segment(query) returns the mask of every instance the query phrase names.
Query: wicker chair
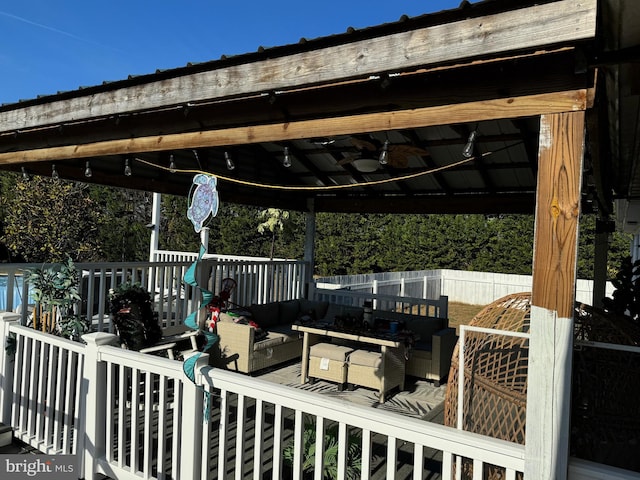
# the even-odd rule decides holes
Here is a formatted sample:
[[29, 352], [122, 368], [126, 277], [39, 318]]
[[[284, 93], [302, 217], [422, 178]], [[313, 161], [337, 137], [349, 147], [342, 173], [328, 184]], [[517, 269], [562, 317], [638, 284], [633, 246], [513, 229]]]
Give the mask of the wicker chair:
[[[637, 455], [629, 454], [640, 442], [640, 404], [637, 400], [640, 395], [640, 354], [591, 348], [580, 345], [581, 340], [639, 346], [640, 342], [640, 327], [625, 317], [619, 317], [583, 304], [577, 304], [575, 312], [574, 336], [575, 340], [572, 397], [572, 411], [571, 454], [578, 457], [640, 472], [640, 461]], [[521, 444], [525, 442], [528, 348], [528, 339], [468, 332], [465, 342], [463, 429], [469, 431]], [[469, 324], [475, 326], [517, 332], [527, 332], [530, 327], [531, 293], [526, 292], [506, 296], [485, 307]], [[458, 362], [458, 345], [455, 345], [445, 399], [444, 425], [458, 427], [457, 404], [459, 367]], [[486, 466], [482, 477], [491, 480], [504, 479], [504, 471], [496, 467]], [[472, 463], [463, 458], [461, 478], [472, 478]]]
[[[462, 429], [517, 443], [524, 444], [526, 407], [528, 340], [523, 338], [472, 332], [467, 332], [465, 346], [464, 385], [465, 401]], [[530, 324], [531, 293], [519, 293], [506, 296], [487, 306], [475, 316], [470, 325], [480, 327], [517, 332], [528, 332]], [[457, 404], [459, 368], [458, 361], [458, 353], [459, 345], [455, 345], [445, 399], [445, 425], [457, 427]], [[463, 478], [471, 478], [471, 464], [463, 461]], [[482, 478], [500, 478], [500, 473], [487, 468]]]

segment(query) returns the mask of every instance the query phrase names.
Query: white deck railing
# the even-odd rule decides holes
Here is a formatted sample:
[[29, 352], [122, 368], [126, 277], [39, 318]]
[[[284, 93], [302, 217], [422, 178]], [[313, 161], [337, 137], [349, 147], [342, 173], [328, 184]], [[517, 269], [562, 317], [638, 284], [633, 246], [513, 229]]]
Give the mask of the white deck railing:
[[[154, 306], [164, 327], [182, 324], [185, 318], [200, 307], [201, 291], [184, 282], [184, 275], [198, 255], [192, 254], [188, 259], [186, 255], [179, 255], [182, 259], [168, 262], [90, 263], [77, 263], [81, 300], [75, 309], [92, 325], [94, 330], [113, 332], [109, 319], [108, 291], [125, 282], [139, 283], [150, 292], [154, 300]], [[198, 285], [215, 293], [220, 291], [222, 279], [229, 277], [237, 281], [237, 287], [230, 299], [233, 304], [248, 306], [254, 303], [262, 303], [305, 297], [306, 286], [307, 262], [293, 260], [273, 261], [262, 261], [233, 258], [225, 259], [211, 256], [199, 264], [197, 271]], [[20, 306], [23, 324], [27, 323], [28, 309], [33, 302], [30, 298], [28, 281], [24, 281], [24, 273], [29, 269], [47, 267], [41, 264], [4, 264], [1, 271], [6, 284], [4, 303], [6, 311], [16, 311]]]
[[411, 314], [415, 316], [419, 316], [439, 318], [448, 318], [448, 297], [442, 296], [436, 299], [416, 298], [348, 290], [348, 289], [334, 289], [313, 288], [312, 293], [313, 299], [318, 300], [323, 300], [342, 305], [357, 306], [362, 307], [365, 301], [372, 301], [374, 310]]
[[[87, 345], [68, 341], [19, 325], [17, 314], [3, 313], [0, 317], [0, 338], [4, 345], [9, 337], [15, 337], [15, 354], [3, 349], [0, 355], [0, 403], [1, 421], [12, 426], [18, 438], [44, 452], [78, 455], [78, 478], [94, 479], [99, 472], [116, 479], [164, 479], [283, 478], [286, 469], [295, 478], [302, 478], [304, 425], [313, 420], [318, 433], [336, 425], [338, 434], [338, 478], [343, 479], [348, 468], [347, 437], [356, 432], [361, 456], [361, 478], [421, 478], [433, 474], [446, 480], [454, 478], [454, 463], [458, 456], [473, 459], [474, 472], [481, 472], [484, 464], [505, 467], [505, 479], [513, 479], [524, 470], [525, 450], [523, 446], [330, 398], [236, 373], [203, 366], [196, 367], [196, 385], [184, 375], [181, 362], [125, 350], [111, 344], [116, 337], [107, 333], [95, 333], [84, 336]], [[583, 461], [571, 460], [569, 479], [632, 479], [635, 474]], [[294, 460], [292, 468], [283, 462], [283, 450], [291, 445]], [[322, 471], [322, 457], [317, 455], [312, 461], [316, 472]]]

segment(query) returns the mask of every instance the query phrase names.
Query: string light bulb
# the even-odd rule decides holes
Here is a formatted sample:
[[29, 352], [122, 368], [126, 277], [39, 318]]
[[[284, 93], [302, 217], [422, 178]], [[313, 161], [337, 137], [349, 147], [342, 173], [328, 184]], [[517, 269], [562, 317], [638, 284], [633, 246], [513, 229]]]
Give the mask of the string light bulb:
[[126, 176], [130, 176], [132, 175], [132, 171], [129, 160], [127, 157], [125, 160], [124, 175]]
[[475, 143], [478, 134], [477, 130], [473, 130], [469, 135], [467, 142], [462, 152], [463, 157], [467, 158], [471, 158], [474, 155]]
[[283, 167], [288, 168], [292, 165], [288, 146], [285, 146], [284, 149]]
[[177, 169], [173, 154], [171, 154], [170, 157], [169, 170], [171, 173], [175, 173]]
[[235, 165], [229, 153], [230, 152], [225, 151], [224, 154], [225, 161], [227, 169], [231, 171], [235, 169]]
[[86, 161], [84, 173], [85, 177], [89, 178], [92, 177], [92, 170], [89, 161]]
[[389, 143], [390, 143], [388, 139], [386, 139], [382, 147], [381, 154], [380, 152], [379, 158], [379, 162], [381, 165], [385, 165], [388, 163], [389, 147]]
[[21, 168], [22, 176], [23, 180], [27, 181], [31, 178], [30, 177], [26, 170], [24, 166], [22, 167]]
[[59, 179], [59, 175], [57, 170], [55, 164], [52, 164], [52, 172], [51, 176], [54, 180], [58, 180]]

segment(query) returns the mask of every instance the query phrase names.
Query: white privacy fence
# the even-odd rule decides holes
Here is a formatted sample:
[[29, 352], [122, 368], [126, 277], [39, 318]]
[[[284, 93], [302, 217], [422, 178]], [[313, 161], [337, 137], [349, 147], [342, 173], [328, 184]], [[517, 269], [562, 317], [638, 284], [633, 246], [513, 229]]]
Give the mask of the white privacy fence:
[[[354, 291], [423, 298], [437, 298], [441, 295], [447, 296], [449, 301], [480, 305], [486, 305], [504, 296], [515, 293], [531, 291], [533, 278], [529, 275], [504, 274], [487, 272], [474, 272], [442, 269], [434, 270], [399, 272], [387, 272], [374, 274], [348, 275], [317, 278], [317, 286], [321, 288], [342, 288]], [[593, 281], [579, 278], [576, 282], [576, 301], [593, 305]], [[614, 290], [612, 283], [607, 281], [605, 296], [611, 297]]]
[[[337, 441], [337, 477], [344, 480], [354, 464], [361, 469], [360, 478], [423, 478], [430, 475], [453, 480], [455, 459], [461, 457], [472, 459], [475, 472], [481, 472], [484, 465], [504, 467], [506, 479], [513, 479], [524, 470], [525, 451], [523, 446], [419, 420], [272, 383], [237, 373], [208, 367], [206, 354], [197, 367], [195, 385], [183, 374], [181, 362], [125, 350], [112, 345], [116, 336], [99, 332], [83, 336], [86, 344], [71, 342], [19, 325], [17, 314], [0, 313], [0, 337], [4, 344], [13, 336], [15, 349], [0, 352], [0, 410], [3, 422], [13, 427], [18, 438], [44, 452], [77, 455], [78, 478], [93, 479], [100, 473], [115, 479], [215, 479], [248, 478], [261, 479], [302, 478], [303, 462], [307, 461], [315, 472], [323, 471], [323, 455], [309, 456], [309, 437], [318, 441], [317, 452], [323, 452], [330, 442]], [[629, 479], [634, 477], [598, 465], [572, 461], [570, 479]], [[349, 452], [354, 448], [358, 453], [355, 458]]]

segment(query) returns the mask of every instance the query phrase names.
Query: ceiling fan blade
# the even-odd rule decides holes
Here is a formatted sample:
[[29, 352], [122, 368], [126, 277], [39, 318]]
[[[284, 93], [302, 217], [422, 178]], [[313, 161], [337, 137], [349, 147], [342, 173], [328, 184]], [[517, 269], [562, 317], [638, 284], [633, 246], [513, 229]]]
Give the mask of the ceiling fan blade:
[[356, 137], [351, 137], [351, 141], [354, 146], [360, 150], [366, 150], [373, 151], [377, 150], [377, 148], [375, 144], [369, 141]]
[[392, 167], [399, 168], [407, 168], [409, 165], [409, 158], [413, 156], [421, 157], [429, 154], [429, 152], [422, 148], [411, 145], [403, 144], [389, 145], [389, 153], [388, 162]]

